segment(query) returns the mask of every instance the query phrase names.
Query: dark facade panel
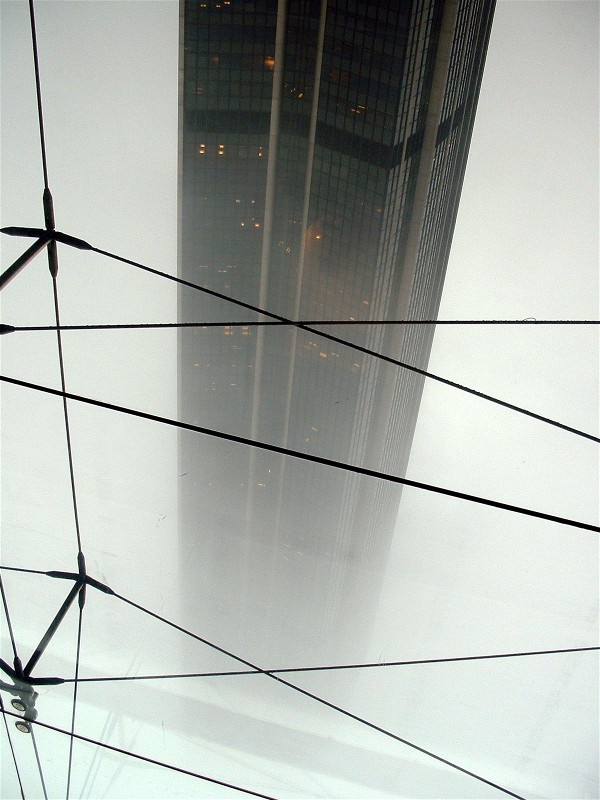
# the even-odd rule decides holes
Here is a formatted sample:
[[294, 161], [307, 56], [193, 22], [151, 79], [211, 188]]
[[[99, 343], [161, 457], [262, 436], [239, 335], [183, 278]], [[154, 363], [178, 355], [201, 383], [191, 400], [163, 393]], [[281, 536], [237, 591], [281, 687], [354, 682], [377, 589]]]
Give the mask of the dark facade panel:
[[[493, 10], [490, 0], [416, 0], [400, 3], [329, 0], [321, 29], [321, 2], [255, 2], [184, 2], [181, 156], [181, 273], [185, 278], [289, 318], [330, 319], [431, 318], [439, 304]], [[207, 568], [216, 553], [229, 553], [231, 574], [253, 568], [271, 591], [286, 592], [288, 609], [294, 592], [303, 590], [286, 579], [294, 553], [321, 615], [321, 633], [343, 637], [344, 617], [355, 604], [357, 568], [384, 562], [394, 526], [400, 491], [366, 480], [274, 456], [181, 437], [181, 473], [189, 477], [180, 502], [182, 557], [216, 602], [227, 585]], [[181, 333], [179, 354], [181, 418], [292, 448], [400, 474], [406, 468], [423, 382], [412, 375], [305, 331], [233, 327]], [[422, 325], [400, 329], [367, 327], [334, 329], [337, 335], [424, 367], [427, 362], [433, 332]], [[249, 312], [182, 291], [179, 311], [183, 320], [249, 320]], [[279, 630], [273, 597], [266, 601], [272, 619], [264, 635], [275, 649]], [[366, 619], [378, 593], [373, 587], [360, 608]], [[333, 567], [341, 553], [347, 554], [345, 573]], [[283, 35], [277, 40], [278, 12]], [[302, 627], [301, 618], [284, 623]]]

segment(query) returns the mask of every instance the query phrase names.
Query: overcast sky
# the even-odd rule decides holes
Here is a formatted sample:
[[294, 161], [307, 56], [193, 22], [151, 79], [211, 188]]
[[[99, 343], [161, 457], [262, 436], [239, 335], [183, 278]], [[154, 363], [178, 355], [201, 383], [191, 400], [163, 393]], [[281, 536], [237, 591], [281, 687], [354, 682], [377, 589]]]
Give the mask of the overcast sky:
[[[598, 318], [598, 2], [509, 2], [497, 9], [440, 315], [444, 318]], [[59, 229], [169, 272], [176, 273], [177, 67], [178, 4], [171, 2], [52, 2], [36, 4], [50, 179]], [[369, 652], [351, 653], [358, 661], [432, 657], [598, 644], [598, 548], [596, 535], [406, 490]], [[301, 684], [418, 743], [531, 797], [597, 797], [598, 665], [592, 654], [473, 664], [366, 673], [351, 693], [337, 674], [310, 675]], [[145, 423], [73, 407], [72, 423], [84, 545], [91, 573], [127, 595], [166, 614], [176, 615], [176, 436]], [[289, 719], [271, 697], [289, 733], [321, 732], [341, 747], [338, 765], [371, 757], [368, 777], [352, 773], [260, 759], [248, 746], [207, 745], [166, 719], [175, 687], [155, 684], [124, 717], [112, 696], [81, 692], [81, 732], [104, 736], [114, 743], [198, 769], [200, 762], [226, 778], [284, 796], [490, 797], [487, 788], [404, 753], [398, 744], [380, 740], [290, 701]], [[438, 385], [426, 384], [408, 476], [598, 524], [598, 446]], [[434, 339], [430, 370], [592, 433], [598, 433], [598, 340], [595, 328], [439, 328]], [[2, 563], [45, 569], [74, 569], [74, 541], [61, 411], [53, 399], [2, 387]], [[42, 186], [27, 3], [2, 0], [1, 224], [42, 225]], [[176, 415], [175, 336], [162, 332], [64, 335], [69, 390], [169, 416]], [[60, 248], [63, 322], [171, 321], [177, 313], [171, 285], [92, 255]], [[82, 662], [88, 672], [179, 671], [190, 667], [174, 636], [103, 600], [85, 605], [90, 621]], [[89, 776], [94, 751], [78, 750], [77, 780], [88, 779], [87, 796], [218, 796], [216, 790], [151, 770], [136, 773], [129, 762], [102, 761], [94, 785]], [[30, 649], [62, 600], [63, 588], [5, 574], [18, 643]], [[52, 323], [51, 284], [41, 257], [3, 292], [1, 322], [16, 325]], [[13, 334], [2, 339], [2, 374], [58, 386], [55, 341], [49, 333]], [[69, 692], [44, 690], [38, 704], [48, 720], [69, 727]], [[75, 614], [49, 657], [48, 670], [73, 665]], [[64, 765], [64, 744], [39, 734], [44, 758]], [[16, 796], [10, 755], [2, 738], [4, 797]], [[24, 249], [23, 242], [1, 238], [3, 269]], [[222, 712], [238, 698], [220, 687], [206, 693]], [[269, 732], [266, 709], [257, 703], [243, 712]], [[115, 648], [113, 630], [138, 632]], [[64, 790], [64, 774], [54, 768], [56, 797]], [[12, 651], [3, 625], [2, 658], [10, 660]], [[218, 718], [233, 736], [243, 723]]]

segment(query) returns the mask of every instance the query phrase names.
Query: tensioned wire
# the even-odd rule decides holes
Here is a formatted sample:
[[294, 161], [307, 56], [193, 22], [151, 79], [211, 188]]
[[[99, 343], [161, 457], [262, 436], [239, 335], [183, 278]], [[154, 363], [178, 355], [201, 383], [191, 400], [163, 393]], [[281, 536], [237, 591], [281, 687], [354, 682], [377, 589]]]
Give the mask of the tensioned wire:
[[519, 800], [526, 800], [522, 796], [518, 795], [510, 790], [481, 776], [410, 741], [347, 710], [272, 673], [267, 672], [251, 662], [204, 638], [116, 592], [113, 592], [114, 597], [146, 614], [217, 651], [272, 679], [293, 690], [361, 724], [395, 740], [429, 757], [494, 788]]
[[[197, 329], [223, 328], [282, 327], [316, 325], [329, 326], [352, 325], [418, 325], [422, 324], [437, 325], [518, 325], [532, 322], [525, 320], [453, 320], [431, 321], [390, 320], [360, 321], [313, 320], [295, 322], [273, 321], [209, 322], [159, 323], [136, 323], [73, 325], [64, 325], [59, 328], [63, 331], [72, 331], [154, 329], [181, 329], [192, 328]], [[348, 347], [368, 350], [369, 354], [394, 365], [416, 371], [425, 376], [470, 393], [482, 398], [593, 441], [600, 442], [600, 438], [552, 419], [449, 380], [424, 370], [415, 368], [400, 361], [345, 341]], [[541, 320], [534, 323], [540, 325], [599, 325], [600, 321], [590, 320]], [[4, 332], [36, 332], [57, 330], [56, 326], [15, 326], [3, 325]]]
[[[272, 796], [264, 794], [189, 770], [139, 754], [80, 734], [74, 733], [62, 728], [36, 720], [31, 724], [51, 731], [65, 735], [86, 743], [150, 764], [212, 783], [244, 793], [268, 800], [278, 800]], [[3, 716], [16, 717], [19, 716], [3, 708], [1, 712]]]
[[38, 55], [34, 8], [33, 0], [29, 0], [29, 9], [34, 66], [37, 106], [37, 111], [39, 130], [44, 187], [47, 191], [49, 189], [44, 126], [41, 93], [41, 86]]
[[1, 574], [0, 575], [0, 594], [1, 592], [3, 606], [8, 628], [12, 647], [15, 660], [19, 657], [18, 656], [14, 634], [6, 596]]
[[588, 439], [600, 443], [600, 437], [593, 435], [500, 399], [401, 361], [348, 341], [302, 323], [298, 323], [248, 303], [236, 299], [186, 280], [155, 269], [148, 266], [120, 256], [116, 254], [88, 245], [89, 250], [148, 272], [222, 300], [229, 302], [280, 322], [288, 324], [337, 344], [344, 346], [402, 368], [489, 401], [501, 406]]
[[[33, 0], [29, 0], [28, 4], [29, 10], [34, 67], [40, 146], [42, 163], [44, 187], [44, 211], [46, 230], [42, 233], [53, 234], [48, 246], [56, 248], [56, 242], [54, 238], [54, 223], [51, 194], [49, 188], [41, 88], [34, 5]], [[63, 404], [71, 487], [78, 551], [82, 551], [75, 484], [68, 410], [65, 398]], [[62, 390], [66, 391], [64, 364], [62, 345], [56, 270], [58, 265], [56, 261], [53, 271], [49, 250], [49, 262], [53, 285], [53, 298], [57, 337], [57, 344], [61, 382]]]
[[[53, 286], [53, 299], [61, 386], [63, 394], [63, 412], [65, 429], [73, 510], [78, 553], [78, 560], [80, 564], [83, 558], [75, 480], [68, 408], [66, 394], [66, 384], [61, 333], [57, 279], [58, 265], [55, 240], [51, 240], [48, 245], [48, 260]], [[45, 224], [47, 232], [55, 230], [53, 203], [49, 187], [41, 89], [34, 5], [33, 0], [28, 0], [34, 65], [37, 107], [44, 186], [43, 200]], [[73, 694], [71, 729], [67, 778], [66, 799], [69, 800], [73, 750], [75, 717], [76, 712], [83, 604], [81, 591], [85, 592], [85, 586], [80, 592], [80, 596], [75, 675]], [[32, 740], [41, 780], [44, 796], [48, 800], [40, 759], [32, 728], [31, 732]]]
[[[78, 508], [75, 481], [72, 449], [69, 418], [66, 396], [63, 396], [63, 410], [66, 438], [70, 480], [71, 492], [78, 552], [81, 553], [82, 549]], [[60, 322], [57, 277], [52, 275], [53, 289], [54, 308], [56, 323], [57, 342], [61, 385], [63, 392], [66, 392], [66, 384], [62, 343]]]
[[[31, 21], [34, 56], [38, 110], [38, 117], [40, 128], [40, 135], [42, 150], [42, 161], [43, 167], [45, 188], [48, 189], [48, 181], [44, 135], [41, 98], [39, 72], [35, 26], [33, 8], [33, 0], [29, 0], [29, 5]], [[70, 464], [74, 506], [75, 514], [77, 519], [77, 509], [74, 482], [73, 474], [68, 421], [66, 401], [67, 397], [62, 360], [62, 355], [60, 337], [60, 324], [58, 316], [58, 311], [55, 276], [53, 276], [54, 280], [54, 289], [56, 316], [56, 328], [58, 336], [59, 350], [61, 365], [61, 373], [62, 393], [65, 413], [65, 417]], [[76, 673], [75, 682], [75, 688], [73, 708], [73, 714], [71, 732], [71, 745], [69, 761], [69, 781], [70, 778], [72, 751], [74, 733], [75, 703], [77, 684], [77, 675]], [[302, 327], [308, 331], [324, 337], [343, 345], [346, 344], [344, 341], [321, 332], [312, 330], [302, 325], [297, 327]], [[496, 785], [468, 771], [456, 766], [445, 760], [438, 757], [438, 760], [444, 761], [446, 763], [491, 785], [496, 786]], [[287, 684], [294, 688], [298, 688], [299, 691], [318, 700], [333, 708], [338, 708], [324, 701], [311, 694], [306, 692], [298, 687], [293, 687], [293, 684]], [[79, 624], [78, 641], [77, 648], [79, 657], [79, 651], [81, 631], [81, 607], [80, 605]], [[79, 551], [81, 554], [81, 545], [79, 535], [79, 529], [77, 523], [77, 534]], [[408, 365], [401, 365], [408, 369], [411, 369], [424, 375], [424, 371], [412, 368]], [[500, 787], [496, 787], [512, 796], [517, 797], [519, 796]], [[34, 746], [39, 767], [41, 767], [34, 740]], [[284, 683], [288, 683], [282, 679], [273, 676], [271, 677]], [[336, 709], [342, 711], [342, 713], [346, 713], [356, 719], [360, 719], [340, 709]], [[587, 435], [572, 429], [571, 432], [575, 432], [581, 435]], [[565, 427], [565, 429], [569, 430], [569, 428], [558, 423], [559, 427]], [[367, 352], [366, 348], [360, 348], [363, 352]], [[46, 796], [45, 784], [43, 785], [44, 791], [44, 795]], [[69, 788], [67, 785], [67, 798], [68, 796]], [[530, 413], [529, 411], [529, 416], [537, 416]], [[132, 602], [125, 599], [125, 598], [120, 598], [128, 602]], [[104, 253], [110, 257], [115, 257], [108, 254]], [[7, 713], [3, 709], [2, 710], [3, 714]], [[428, 752], [421, 749], [417, 748], [423, 752]], [[592, 438], [588, 434], [586, 438]], [[144, 609], [143, 610], [147, 613], [151, 613]], [[550, 422], [550, 424], [557, 424], [557, 423]], [[267, 313], [262, 311], [259, 313]], [[359, 349], [355, 345], [355, 349]], [[52, 726], [44, 726], [48, 727]]]
[[[369, 324], [435, 324], [434, 320], [418, 321], [315, 321], [308, 324], [303, 321], [294, 321], [186, 280], [113, 253], [94, 247], [85, 241], [57, 231], [53, 231], [53, 236], [58, 241], [83, 250], [89, 250], [137, 268], [224, 301], [268, 317], [271, 322], [261, 321], [250, 323], [256, 327], [267, 324], [284, 325], [292, 326], [333, 342], [457, 389], [587, 439], [600, 443], [600, 438], [594, 435], [524, 408], [391, 357], [312, 327], [310, 325]], [[158, 323], [122, 325], [72, 326], [63, 330], [103, 329], [164, 327], [181, 328], [190, 327], [249, 326], [248, 323], [193, 323]], [[8, 333], [18, 330], [51, 330], [55, 327], [35, 326], [19, 328], [10, 325], [0, 326], [0, 332]], [[570, 321], [548, 320], [541, 324], [599, 324], [592, 320], [574, 320]], [[34, 229], [22, 229], [30, 233], [22, 234], [14, 233], [20, 229], [4, 228], [0, 231], [12, 235], [37, 235], [45, 231]], [[481, 321], [472, 320], [471, 324], [521, 324], [528, 321]], [[447, 321], [448, 324], [464, 324], [470, 321]]]
[[77, 401], [89, 405], [190, 431], [310, 462], [382, 480], [448, 496], [463, 500], [582, 529], [600, 532], [600, 526], [547, 513], [483, 497], [374, 470], [251, 439], [138, 410], [68, 392], [6, 376], [0, 374], [0, 381], [36, 391]]
[[[311, 325], [328, 326], [417, 326], [421, 325], [438, 326], [450, 325], [459, 326], [486, 326], [531, 325], [546, 326], [571, 325], [596, 326], [600, 325], [600, 320], [572, 319], [504, 319], [500, 320], [480, 319], [430, 320], [390, 319], [356, 320], [316, 319], [312, 320], [300, 320], [288, 322], [276, 320], [266, 320], [207, 322], [194, 321], [186, 322], [89, 324], [62, 325], [60, 329], [64, 331], [146, 329], [175, 328], [255, 327]], [[56, 330], [56, 326], [14, 326], [5, 324], [0, 326], [0, 333], [52, 331]]]
[[[221, 677], [251, 675], [257, 675], [263, 672], [273, 674], [282, 674], [312, 672], [320, 672], [342, 670], [361, 670], [375, 668], [393, 667], [488, 660], [586, 652], [600, 651], [600, 646], [589, 647], [581, 647], [481, 655], [392, 661], [318, 666], [280, 668], [274, 669], [265, 669], [260, 672], [253, 670], [245, 670], [193, 673], [158, 674], [152, 675], [118, 676], [79, 678], [80, 682], [138, 681]], [[70, 683], [73, 679], [61, 679], [61, 683]]]
[[35, 737], [34, 727], [32, 722], [30, 722], [31, 729], [30, 730], [30, 734], [32, 741], [34, 750], [35, 758], [37, 763], [40, 779], [45, 800], [48, 800], [48, 796], [45, 782], [40, 758], [38, 749]]
[[[260, 670], [266, 672], [277, 674], [303, 672], [360, 669], [417, 665], [525, 657], [599, 651], [600, 646], [582, 646], [577, 647], [500, 653], [466, 656], [374, 662], [303, 667], [292, 667]], [[140, 680], [159, 680], [177, 678], [194, 678], [247, 675], [261, 674], [255, 670], [238, 670], [214, 672], [144, 675], [79, 678], [79, 682], [133, 681]], [[49, 577], [57, 577], [56, 571], [49, 571], [4, 565], [0, 564], [0, 580], [2, 570], [41, 575]], [[58, 683], [72, 683], [74, 679], [52, 678], [42, 678], [41, 681], [52, 681]], [[106, 593], [113, 594], [113, 590], [105, 586]]]
[[[15, 670], [20, 662], [13, 633], [12, 623], [4, 587], [1, 575], [0, 576], [0, 587], [4, 611], [9, 630], [15, 662]], [[46, 786], [42, 767], [37, 746], [34, 735], [33, 728], [31, 728], [30, 733], [42, 788], [45, 800], [48, 800]], [[5, 717], [5, 723], [10, 747], [17, 776], [21, 791], [22, 797], [24, 797], [23, 788], [10, 732]], [[0, 708], [4, 714], [4, 708], [1, 696], [0, 697]]]
[[2, 714], [7, 735], [18, 782], [22, 800], [26, 800], [21, 777], [12, 740], [5, 712], [3, 700], [0, 693], [0, 712]]
[[[399, 742], [433, 759], [519, 800], [525, 800], [525, 798], [498, 784], [400, 736], [353, 713], [270, 672], [264, 670], [247, 660], [204, 638], [118, 593], [111, 590], [113, 596], [128, 605], [205, 645], [251, 668], [252, 672], [258, 672], [299, 693], [365, 726]], [[35, 720], [35, 724], [68, 735], [74, 738], [119, 752], [176, 771], [233, 788], [260, 797], [267, 796], [201, 775], [127, 751], [107, 745], [103, 743]], [[3, 714], [15, 715], [3, 710]]]
[[[79, 678], [82, 627], [83, 603], [79, 603], [78, 625], [76, 649], [75, 674], [73, 680], [73, 696], [71, 722], [67, 776], [66, 800], [69, 800], [70, 794], [72, 768], [75, 728], [75, 723]], [[80, 597], [82, 592], [85, 592], [85, 585], [80, 590]]]
[[[251, 662], [162, 616], [110, 589], [108, 593], [125, 603], [213, 649], [249, 667], [251, 673], [263, 674], [321, 704], [432, 758], [499, 790], [508, 795], [522, 800], [526, 799], [508, 789], [477, 774], [414, 743], [343, 708], [280, 677], [276, 672], [285, 672], [291, 670], [283, 670], [271, 671], [260, 668]], [[505, 654], [505, 658], [510, 656], [542, 654], [539, 650], [537, 653]], [[465, 660], [473, 660], [478, 657], [468, 657], [460, 659], [440, 659], [440, 661]], [[30, 572], [23, 568], [0, 567], [17, 571]], [[83, 737], [76, 735], [71, 732], [71, 736], [86, 741], [91, 741]], [[573, 648], [562, 652], [576, 652], [581, 648]], [[430, 663], [434, 660], [424, 660], [416, 663]], [[171, 768], [167, 763], [160, 766]], [[293, 670], [296, 671], [311, 671], [309, 667], [307, 670]], [[503, 657], [501, 654], [489, 657]], [[30, 570], [38, 574], [39, 570]], [[59, 730], [46, 725], [50, 729]], [[93, 742], [101, 746], [101, 742]], [[126, 754], [126, 751], [118, 750]]]
[[[0, 575], [0, 589], [5, 617], [7, 622], [15, 661], [17, 663], [18, 655], [12, 625], [7, 599], [1, 574]], [[21, 797], [25, 800], [24, 791], [10, 731], [5, 716], [4, 722], [14, 765], [21, 793]], [[3, 700], [0, 693], [0, 711], [4, 712]]]

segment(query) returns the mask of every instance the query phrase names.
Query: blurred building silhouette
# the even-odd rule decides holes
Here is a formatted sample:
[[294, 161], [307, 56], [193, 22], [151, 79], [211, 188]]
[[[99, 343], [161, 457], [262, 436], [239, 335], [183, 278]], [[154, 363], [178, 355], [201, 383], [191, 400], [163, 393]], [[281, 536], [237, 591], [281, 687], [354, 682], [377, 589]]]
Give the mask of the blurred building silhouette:
[[[471, 134], [494, 5], [490, 0], [322, 0], [205, 0], [184, 0], [181, 5], [180, 158], [180, 274], [186, 279], [293, 320], [434, 319], [439, 304]], [[351, 641], [350, 627], [367, 633], [396, 519], [400, 491], [387, 484], [184, 432], [180, 442], [180, 509], [182, 581], [196, 584], [204, 625], [214, 632], [225, 617], [240, 633], [239, 643], [279, 659], [306, 654], [306, 643]], [[396, 474], [406, 471], [423, 382], [408, 372], [295, 328], [233, 326], [182, 330], [179, 345], [179, 418], [193, 423]], [[421, 367], [427, 364], [433, 333], [432, 326], [327, 326], [326, 331]], [[180, 294], [180, 321], [256, 322], [257, 315], [184, 288]]]

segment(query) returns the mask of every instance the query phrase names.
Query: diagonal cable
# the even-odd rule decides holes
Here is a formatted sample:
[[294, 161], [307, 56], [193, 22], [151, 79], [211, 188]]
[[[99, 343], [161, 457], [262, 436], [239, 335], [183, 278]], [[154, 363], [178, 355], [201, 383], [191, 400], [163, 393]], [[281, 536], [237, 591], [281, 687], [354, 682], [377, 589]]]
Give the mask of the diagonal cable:
[[6, 376], [0, 374], [0, 381], [59, 397], [63, 397], [93, 406], [181, 429], [190, 431], [310, 462], [393, 483], [407, 486], [523, 515], [600, 533], [600, 526], [539, 511], [487, 498], [378, 471], [310, 454], [204, 427], [95, 399]]
[[[79, 679], [80, 656], [82, 627], [83, 604], [80, 602], [79, 607], [78, 626], [76, 652], [75, 673], [73, 683], [73, 694], [71, 724], [69, 750], [67, 779], [66, 800], [69, 800], [70, 792], [72, 768], [76, 710]], [[80, 598], [82, 593], [86, 590], [84, 588], [80, 590]]]
[[[327, 326], [340, 327], [355, 326], [364, 327], [387, 326], [449, 326], [530, 325], [547, 326], [566, 325], [600, 326], [600, 320], [548, 320], [525, 319], [521, 320], [508, 319], [502, 320], [467, 320], [463, 319], [451, 320], [344, 320], [322, 319], [294, 321], [293, 325]], [[63, 331], [154, 329], [210, 328], [223, 327], [231, 328], [276, 327], [289, 327], [291, 323], [275, 320], [203, 322], [196, 321], [182, 322], [133, 323], [84, 324], [66, 325], [60, 326]], [[0, 325], [0, 334], [16, 332], [44, 332], [57, 330], [56, 326], [49, 325], [41, 326], [22, 326]]]
[[10, 616], [7, 599], [6, 596], [4, 586], [1, 575], [0, 576], [0, 589], [4, 611], [7, 622], [13, 651], [14, 659], [17, 660], [18, 656], [15, 639]]
[[113, 591], [115, 598], [186, 635], [250, 668], [257, 673], [263, 674], [283, 685], [367, 727], [393, 739], [433, 759], [519, 800], [526, 800], [523, 797], [502, 786], [447, 759], [357, 715], [270, 672], [264, 670], [251, 662], [200, 636], [170, 620]]
[[10, 748], [18, 782], [22, 800], [26, 800], [21, 777], [18, 765], [10, 731], [6, 717], [3, 700], [0, 693], [0, 713], [2, 713]]
[[[280, 324], [291, 325], [338, 344], [436, 381], [498, 405], [574, 434], [600, 443], [600, 438], [594, 435], [511, 403], [404, 362], [398, 360], [312, 327], [304, 322], [293, 321], [245, 302], [206, 288], [192, 282], [107, 251], [94, 247], [85, 241], [52, 229], [54, 244], [59, 241], [82, 250], [90, 250], [107, 257], [133, 266], [147, 272], [235, 305], [260, 314]], [[6, 234], [32, 236], [47, 232], [36, 229], [9, 228], [0, 229]], [[472, 320], [473, 324], [499, 323], [512, 324], [515, 321], [478, 321]], [[598, 324], [591, 320], [573, 320], [571, 324]], [[7, 333], [14, 331], [15, 327], [6, 325], [1, 327], [0, 332]], [[184, 327], [186, 323], [160, 324], [161, 327]], [[564, 324], [561, 320], [548, 320], [547, 324]], [[534, 320], [522, 320], [516, 324], [532, 322]], [[428, 324], [435, 321], [423, 321]], [[410, 324], [418, 324], [417, 320]]]
[[57, 277], [52, 275], [53, 285], [54, 309], [56, 322], [57, 342], [61, 382], [61, 386], [63, 394], [63, 412], [66, 436], [71, 491], [77, 543], [79, 553], [83, 552], [82, 549], [76, 489], [75, 490], [75, 483], [73, 459], [68, 408], [66, 393], [66, 385], [61, 333], [57, 281]]
[[[46, 234], [52, 234], [52, 239], [49, 243], [48, 250], [49, 265], [53, 283], [53, 295], [62, 391], [66, 391], [58, 297], [57, 282], [58, 263], [56, 253], [56, 244], [53, 202], [49, 187], [42, 99], [34, 5], [33, 0], [28, 0], [35, 78], [37, 109], [44, 187], [43, 199]], [[68, 454], [71, 487], [77, 542], [79, 554], [82, 552], [72, 453], [69, 420], [66, 398], [63, 398], [63, 406]]]
[[[73, 734], [75, 739], [131, 758], [181, 774], [196, 778], [243, 793], [268, 800], [278, 800], [272, 796], [267, 795], [211, 777], [165, 762], [131, 751], [79, 734]], [[68, 730], [37, 720], [31, 724], [48, 730], [68, 736], [72, 735]], [[1, 712], [3, 715], [20, 719], [18, 715], [2, 708]]]
[[29, 9], [33, 54], [36, 90], [38, 120], [40, 140], [40, 144], [44, 183], [45, 190], [49, 189], [44, 126], [40, 76], [35, 19], [34, 6], [33, 0], [29, 0]]
[[[365, 669], [419, 665], [476, 661], [546, 655], [596, 651], [600, 650], [600, 646], [582, 647], [480, 655], [470, 656], [450, 657], [362, 663], [268, 669], [263, 671], [272, 674], [281, 674], [346, 670], [361, 670]], [[80, 678], [78, 682], [112, 682], [204, 678], [237, 676], [246, 675], [257, 675], [262, 673], [253, 670], [245, 670], [163, 674]], [[61, 679], [62, 683], [71, 683], [73, 679]]]
[[142, 270], [211, 296], [265, 316], [271, 319], [288, 324], [342, 346], [348, 347], [363, 354], [370, 356], [449, 386], [545, 423], [590, 440], [600, 443], [600, 437], [591, 434], [482, 392], [407, 363], [309, 326], [296, 322], [253, 305], [164, 272], [104, 250], [97, 248], [85, 243], [90, 250], [107, 257], [133, 266]]
[[31, 574], [35, 574], [46, 575], [48, 571], [33, 569], [23, 568], [19, 567], [15, 567], [7, 565], [1, 565], [0, 570], [14, 571], [26, 573]]
[[[496, 653], [476, 655], [390, 661], [303, 667], [294, 667], [271, 669], [266, 669], [263, 671], [275, 674], [322, 671], [360, 669], [445, 663], [500, 659], [586, 652], [594, 652], [600, 650], [600, 646], [585, 646]], [[254, 669], [249, 670], [145, 675], [98, 677], [79, 678], [79, 682], [92, 682], [154, 680], [231, 676], [260, 674]], [[2, 570], [55, 577], [55, 571], [39, 570], [0, 564], [0, 580]], [[61, 683], [71, 683], [74, 679], [51, 679]]]
[[31, 724], [30, 736], [31, 735], [34, 751], [37, 764], [42, 787], [43, 792], [45, 800], [48, 800], [48, 796], [45, 782], [40, 758], [35, 736], [34, 728]]

